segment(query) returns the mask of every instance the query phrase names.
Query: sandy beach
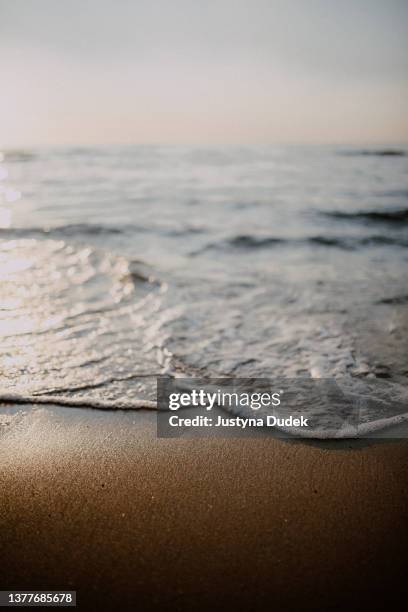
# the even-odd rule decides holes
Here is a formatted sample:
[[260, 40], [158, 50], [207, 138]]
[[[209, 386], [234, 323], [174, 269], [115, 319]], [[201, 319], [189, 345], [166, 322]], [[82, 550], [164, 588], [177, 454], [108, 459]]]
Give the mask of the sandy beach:
[[406, 484], [407, 441], [352, 441], [316, 443], [270, 439], [157, 439], [154, 412], [113, 412], [55, 407], [3, 407], [0, 427], [0, 500], [2, 589], [76, 589], [79, 609], [197, 610], [227, 609], [246, 610], [350, 609], [350, 605], [391, 606], [396, 589], [402, 590], [406, 571], [405, 555], [407, 542], [404, 524], [408, 499]]

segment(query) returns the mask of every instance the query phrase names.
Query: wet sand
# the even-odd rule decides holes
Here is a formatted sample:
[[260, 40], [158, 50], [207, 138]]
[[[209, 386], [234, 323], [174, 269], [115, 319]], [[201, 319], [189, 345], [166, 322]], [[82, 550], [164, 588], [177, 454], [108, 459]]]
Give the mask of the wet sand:
[[406, 521], [408, 502], [407, 475], [408, 441], [305, 443], [266, 438], [224, 439], [156, 439], [154, 412], [115, 412], [55, 407], [6, 407], [0, 409], [0, 511], [1, 589], [77, 589], [79, 609], [190, 610], [314, 610], [351, 609], [356, 605], [397, 609], [394, 600], [406, 586]]

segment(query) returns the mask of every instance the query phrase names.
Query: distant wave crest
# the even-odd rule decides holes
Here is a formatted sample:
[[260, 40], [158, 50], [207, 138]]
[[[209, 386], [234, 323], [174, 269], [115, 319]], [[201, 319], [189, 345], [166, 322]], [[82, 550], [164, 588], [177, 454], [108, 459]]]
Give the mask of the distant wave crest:
[[195, 256], [208, 251], [215, 250], [226, 250], [247, 251], [272, 248], [280, 246], [303, 246], [312, 245], [330, 248], [336, 248], [346, 250], [352, 250], [367, 246], [394, 246], [408, 248], [408, 240], [380, 235], [372, 235], [360, 237], [351, 237], [335, 236], [317, 235], [299, 239], [295, 238], [281, 238], [273, 236], [263, 236], [240, 235], [215, 242], [209, 243], [200, 249], [191, 253], [191, 255]]
[[363, 149], [359, 150], [342, 151], [341, 155], [354, 156], [363, 156], [386, 157], [403, 157], [407, 155], [406, 151], [402, 149]]
[[124, 231], [121, 228], [113, 226], [82, 223], [77, 224], [70, 224], [52, 227], [29, 227], [7, 228], [0, 228], [0, 237], [15, 237], [17, 238], [50, 236], [51, 237], [65, 237], [83, 235], [87, 236], [92, 235], [101, 235], [120, 234]]
[[399, 208], [401, 209], [387, 210], [375, 210], [351, 212], [335, 211], [325, 212], [324, 215], [334, 219], [338, 219], [374, 222], [385, 223], [399, 223], [408, 221], [408, 208]]

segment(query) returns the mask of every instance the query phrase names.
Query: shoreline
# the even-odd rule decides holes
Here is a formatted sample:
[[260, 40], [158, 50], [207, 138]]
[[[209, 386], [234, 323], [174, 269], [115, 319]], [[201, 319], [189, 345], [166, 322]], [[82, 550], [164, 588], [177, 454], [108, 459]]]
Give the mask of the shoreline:
[[[310, 417], [299, 416], [299, 418], [292, 416], [288, 419], [266, 416], [248, 418], [236, 413], [227, 411], [224, 407], [214, 406], [212, 414], [218, 419], [213, 427], [214, 419], [210, 419], [191, 408], [184, 409], [171, 418], [181, 421], [174, 425], [174, 429], [183, 429], [183, 437], [186, 431], [188, 437], [205, 437], [200, 430], [211, 427], [219, 428], [225, 432], [225, 427], [231, 427], [237, 430], [249, 428], [251, 436], [260, 435], [272, 436], [290, 441], [295, 439], [304, 440], [319, 440], [323, 441], [336, 440], [349, 440], [408, 439], [408, 412], [401, 413], [356, 425], [349, 425], [346, 421], [344, 426], [334, 429], [308, 429]], [[41, 406], [72, 410], [80, 409], [102, 411], [114, 414], [122, 412], [138, 413], [140, 411], [151, 411], [154, 415], [158, 414], [157, 402], [145, 399], [135, 399], [127, 403], [122, 400], [114, 401], [83, 397], [65, 397], [49, 395], [24, 395], [13, 393], [1, 393], [0, 398], [0, 406], [5, 408], [16, 405], [18, 410], [23, 411], [19, 406], [25, 406], [29, 408]], [[189, 423], [195, 430], [194, 436], [183, 428], [188, 427], [185, 422]], [[176, 434], [161, 437], [180, 437]], [[174, 413], [168, 411], [169, 415]]]
[[351, 603], [389, 603], [405, 577], [406, 533], [403, 526], [408, 499], [406, 480], [407, 440], [309, 441], [269, 438], [157, 439], [155, 429], [155, 415], [153, 411], [115, 412], [45, 406], [24, 409], [9, 406], [9, 415], [0, 422], [0, 513], [2, 558], [7, 560], [2, 571], [2, 588], [77, 589], [78, 609], [104, 609], [183, 610], [208, 610], [221, 606], [241, 610], [346, 609]]

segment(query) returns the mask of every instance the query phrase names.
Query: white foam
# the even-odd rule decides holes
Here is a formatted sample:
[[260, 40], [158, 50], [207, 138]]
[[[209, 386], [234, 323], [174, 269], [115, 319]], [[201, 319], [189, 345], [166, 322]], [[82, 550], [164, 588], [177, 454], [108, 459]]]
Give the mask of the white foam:
[[[102, 410], [138, 410], [142, 409], [153, 410], [158, 410], [157, 402], [143, 399], [133, 399], [129, 401], [120, 399], [110, 400], [97, 399], [89, 396], [71, 397], [52, 395], [24, 395], [16, 393], [0, 393], [0, 403], [30, 404], [44, 404], [71, 407], [83, 407]], [[408, 412], [367, 422], [354, 426], [347, 423], [339, 429], [332, 429], [304, 428], [280, 426], [276, 428], [292, 437], [314, 439], [345, 439], [366, 437], [381, 430], [400, 425], [408, 420]]]
[[285, 432], [293, 437], [297, 437], [313, 439], [345, 439], [366, 437], [378, 431], [400, 425], [404, 422], [408, 421], [408, 413], [406, 413], [380, 419], [369, 422], [359, 424], [358, 426], [346, 425], [340, 429], [312, 429], [289, 427], [279, 427], [280, 430]]
[[54, 395], [41, 396], [35, 395], [23, 395], [15, 393], [0, 393], [0, 402], [6, 402], [22, 404], [53, 404], [62, 406], [79, 407], [85, 407], [104, 410], [129, 410], [148, 409], [153, 410], [157, 409], [157, 403], [153, 401], [141, 399], [134, 399], [130, 401], [120, 399], [114, 400], [108, 400], [98, 399], [88, 396], [74, 397], [70, 397]]

